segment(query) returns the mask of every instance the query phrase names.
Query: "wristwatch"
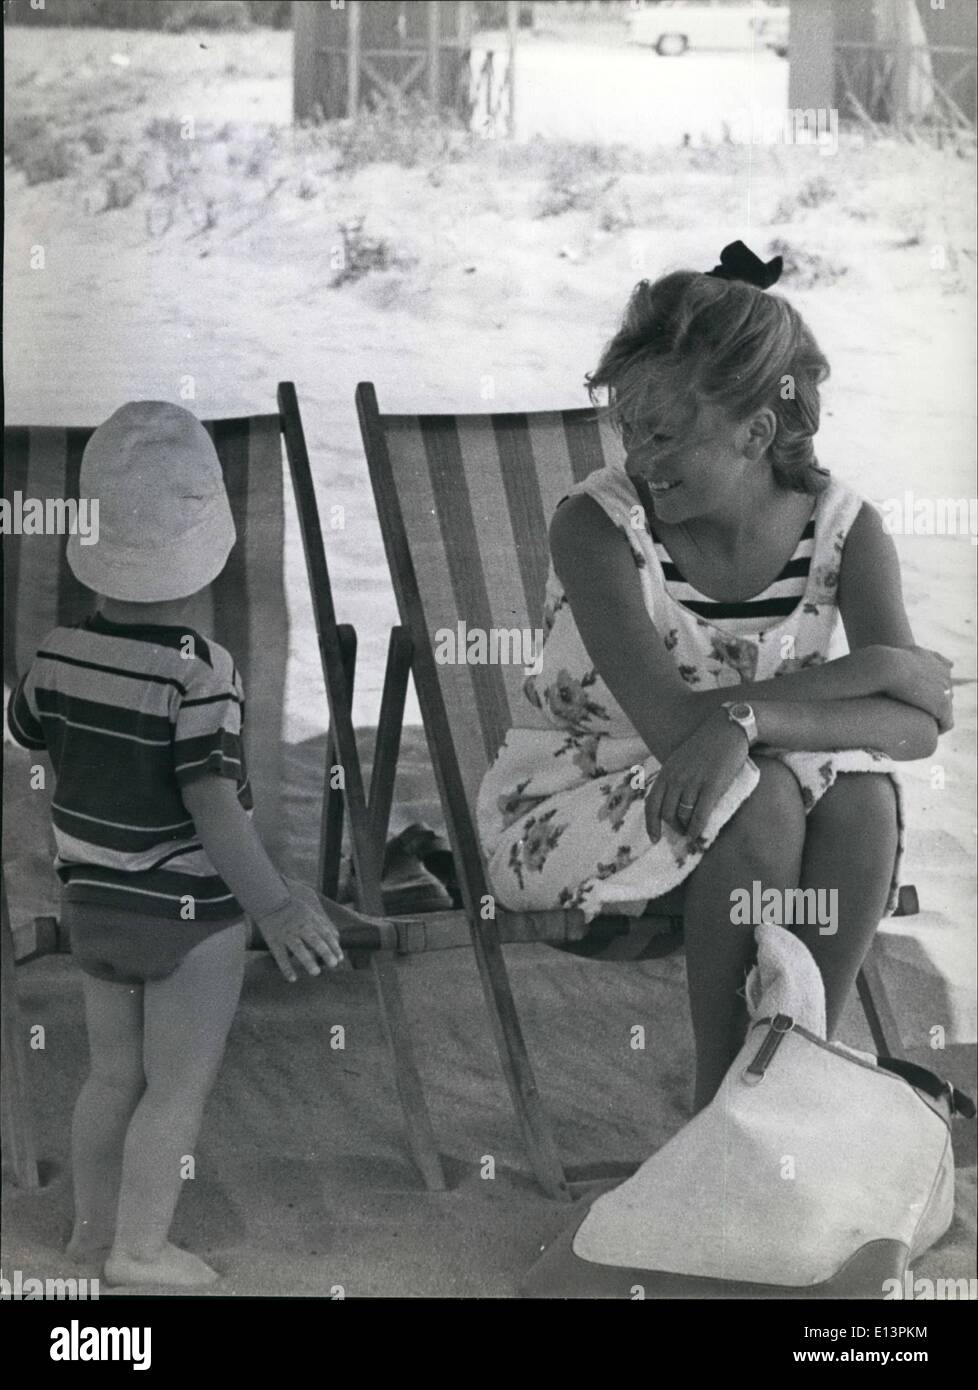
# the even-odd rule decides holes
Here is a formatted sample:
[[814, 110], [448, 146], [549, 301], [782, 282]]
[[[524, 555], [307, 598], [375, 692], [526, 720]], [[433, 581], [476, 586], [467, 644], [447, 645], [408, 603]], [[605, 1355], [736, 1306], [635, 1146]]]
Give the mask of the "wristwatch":
[[754, 711], [751, 705], [745, 702], [725, 702], [722, 707], [726, 710], [729, 719], [742, 728], [747, 738], [749, 749], [758, 741], [758, 730]]

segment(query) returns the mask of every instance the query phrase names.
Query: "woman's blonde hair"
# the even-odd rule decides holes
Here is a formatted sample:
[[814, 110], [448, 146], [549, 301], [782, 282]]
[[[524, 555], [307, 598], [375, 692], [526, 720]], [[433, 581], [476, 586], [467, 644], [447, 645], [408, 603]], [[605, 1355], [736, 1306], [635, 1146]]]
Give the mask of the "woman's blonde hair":
[[829, 374], [829, 365], [800, 314], [788, 301], [742, 281], [719, 279], [700, 272], [678, 271], [651, 282], [642, 280], [632, 293], [621, 326], [606, 347], [597, 367], [586, 379], [592, 401], [606, 387], [608, 408], [618, 428], [628, 434], [644, 416], [659, 416], [663, 408], [686, 410], [692, 418], [703, 401], [720, 405], [738, 422], [762, 407], [770, 407], [778, 421], [775, 437], [768, 451], [774, 474], [781, 485], [797, 492], [818, 493], [827, 485], [828, 475], [817, 463], [813, 445], [820, 418], [819, 388]]

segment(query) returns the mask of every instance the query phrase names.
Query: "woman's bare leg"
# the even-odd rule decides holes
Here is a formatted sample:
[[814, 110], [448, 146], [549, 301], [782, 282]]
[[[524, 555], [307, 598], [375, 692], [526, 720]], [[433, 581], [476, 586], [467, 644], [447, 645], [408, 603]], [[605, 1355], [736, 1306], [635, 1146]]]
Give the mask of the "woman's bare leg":
[[206, 1101], [216, 1077], [239, 998], [245, 961], [246, 928], [243, 922], [211, 936], [192, 950], [172, 975], [144, 987], [144, 1063], [147, 1087], [130, 1123], [126, 1139], [115, 1241], [104, 1272], [110, 1283], [163, 1283], [191, 1286], [207, 1283], [218, 1276], [203, 1260], [170, 1244], [168, 1234], [181, 1188], [183, 1163], [193, 1153]]
[[837, 892], [837, 931], [828, 934], [812, 923], [792, 929], [810, 950], [819, 967], [825, 988], [828, 1037], [834, 1036], [848, 996], [881, 919], [889, 893], [898, 838], [895, 791], [889, 776], [876, 773], [841, 774], [834, 785], [823, 795], [809, 813], [801, 875], [801, 888]]
[[112, 983], [84, 974], [82, 978], [91, 1068], [77, 1099], [73, 1113], [71, 1143], [75, 1215], [68, 1253], [76, 1259], [92, 1258], [110, 1248], [114, 1234], [125, 1139], [129, 1123], [146, 1086], [143, 1065], [143, 987]]
[[696, 1052], [695, 1112], [710, 1103], [743, 1041], [747, 1017], [742, 991], [754, 954], [753, 925], [735, 925], [731, 920], [733, 891], [743, 889], [750, 891], [755, 880], [764, 888], [792, 889], [798, 885], [806, 830], [804, 809], [798, 780], [785, 765], [773, 759], [757, 757], [760, 779], [755, 789], [723, 829], [687, 881], [684, 910], [687, 979]]

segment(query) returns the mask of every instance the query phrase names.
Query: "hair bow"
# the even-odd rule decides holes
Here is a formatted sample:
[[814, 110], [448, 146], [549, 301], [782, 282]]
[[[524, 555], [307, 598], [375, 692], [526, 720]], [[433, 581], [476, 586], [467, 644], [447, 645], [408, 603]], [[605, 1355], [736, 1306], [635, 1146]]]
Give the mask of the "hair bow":
[[783, 260], [781, 256], [777, 256], [765, 263], [748, 248], [743, 242], [738, 240], [725, 247], [721, 252], [719, 264], [705, 274], [717, 278], [742, 281], [764, 290], [776, 283], [780, 277], [783, 267]]

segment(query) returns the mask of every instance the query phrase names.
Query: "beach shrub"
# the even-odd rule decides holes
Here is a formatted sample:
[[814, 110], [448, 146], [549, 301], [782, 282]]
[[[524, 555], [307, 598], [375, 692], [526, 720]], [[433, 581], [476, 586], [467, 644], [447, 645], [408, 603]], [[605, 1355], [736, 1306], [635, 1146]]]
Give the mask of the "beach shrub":
[[66, 140], [51, 130], [49, 122], [34, 112], [11, 116], [6, 122], [5, 135], [5, 155], [11, 166], [22, 171], [29, 185], [36, 185], [63, 179], [72, 173], [77, 163], [77, 150]]
[[176, 117], [153, 117], [144, 125], [144, 134], [148, 140], [159, 143], [167, 147], [184, 148], [189, 142], [184, 137], [184, 123]]
[[836, 189], [824, 175], [817, 175], [807, 180], [793, 193], [782, 199], [776, 207], [773, 221], [778, 222], [786, 222], [791, 220], [797, 211], [816, 209], [826, 202], [836, 197]]
[[47, 4], [44, 9], [32, 9], [28, 0], [15, 0], [5, 8], [5, 23], [25, 23], [60, 26], [181, 31], [193, 28], [220, 30], [243, 30], [257, 22], [285, 28], [289, 22], [288, 7], [275, 0], [184, 0], [72, 0], [63, 4]]
[[292, 7], [291, 0], [246, 0], [252, 24], [281, 29], [286, 29], [291, 26], [292, 18]]
[[541, 218], [559, 216], [569, 211], [593, 209], [618, 180], [618, 172], [613, 168], [609, 171], [608, 152], [600, 146], [569, 143], [556, 147], [551, 153], [545, 188], [536, 214]]
[[328, 129], [328, 140], [336, 155], [338, 170], [349, 173], [378, 162], [390, 162], [406, 167], [438, 163], [446, 159], [459, 157], [471, 140], [469, 133], [458, 119], [435, 107], [419, 93], [379, 96], [368, 109], [361, 111], [355, 119], [332, 122]]
[[105, 200], [101, 211], [105, 212], [128, 208], [142, 191], [142, 182], [133, 171], [120, 170], [122, 171], [107, 173], [105, 187]]
[[75, 163], [71, 147], [68, 142], [59, 137], [44, 139], [30, 150], [22, 167], [28, 184], [35, 185], [51, 182], [66, 178], [74, 171]]
[[22, 168], [31, 148], [47, 135], [49, 124], [39, 115], [29, 112], [11, 114], [6, 118], [4, 134], [4, 148], [6, 157], [14, 168]]
[[397, 256], [391, 244], [386, 239], [368, 236], [364, 230], [364, 216], [338, 224], [342, 243], [342, 263], [335, 271], [331, 283], [334, 288], [360, 279], [375, 270], [387, 270], [403, 263]]
[[181, 0], [168, 5], [169, 12], [163, 22], [162, 27], [169, 32], [182, 32], [192, 29], [205, 29], [242, 31], [251, 27], [252, 19], [248, 4], [243, 0]]
[[833, 284], [848, 273], [848, 267], [839, 262], [811, 250], [796, 248], [783, 239], [777, 238], [770, 242], [770, 256], [780, 255], [783, 259], [783, 276], [793, 287], [806, 289]]
[[108, 142], [104, 129], [96, 124], [89, 124], [83, 130], [80, 137], [89, 153], [97, 155], [105, 152]]
[[618, 199], [610, 200], [602, 207], [599, 218], [599, 225], [602, 231], [609, 233], [613, 233], [633, 228], [636, 224], [635, 216], [627, 194], [622, 194]]

